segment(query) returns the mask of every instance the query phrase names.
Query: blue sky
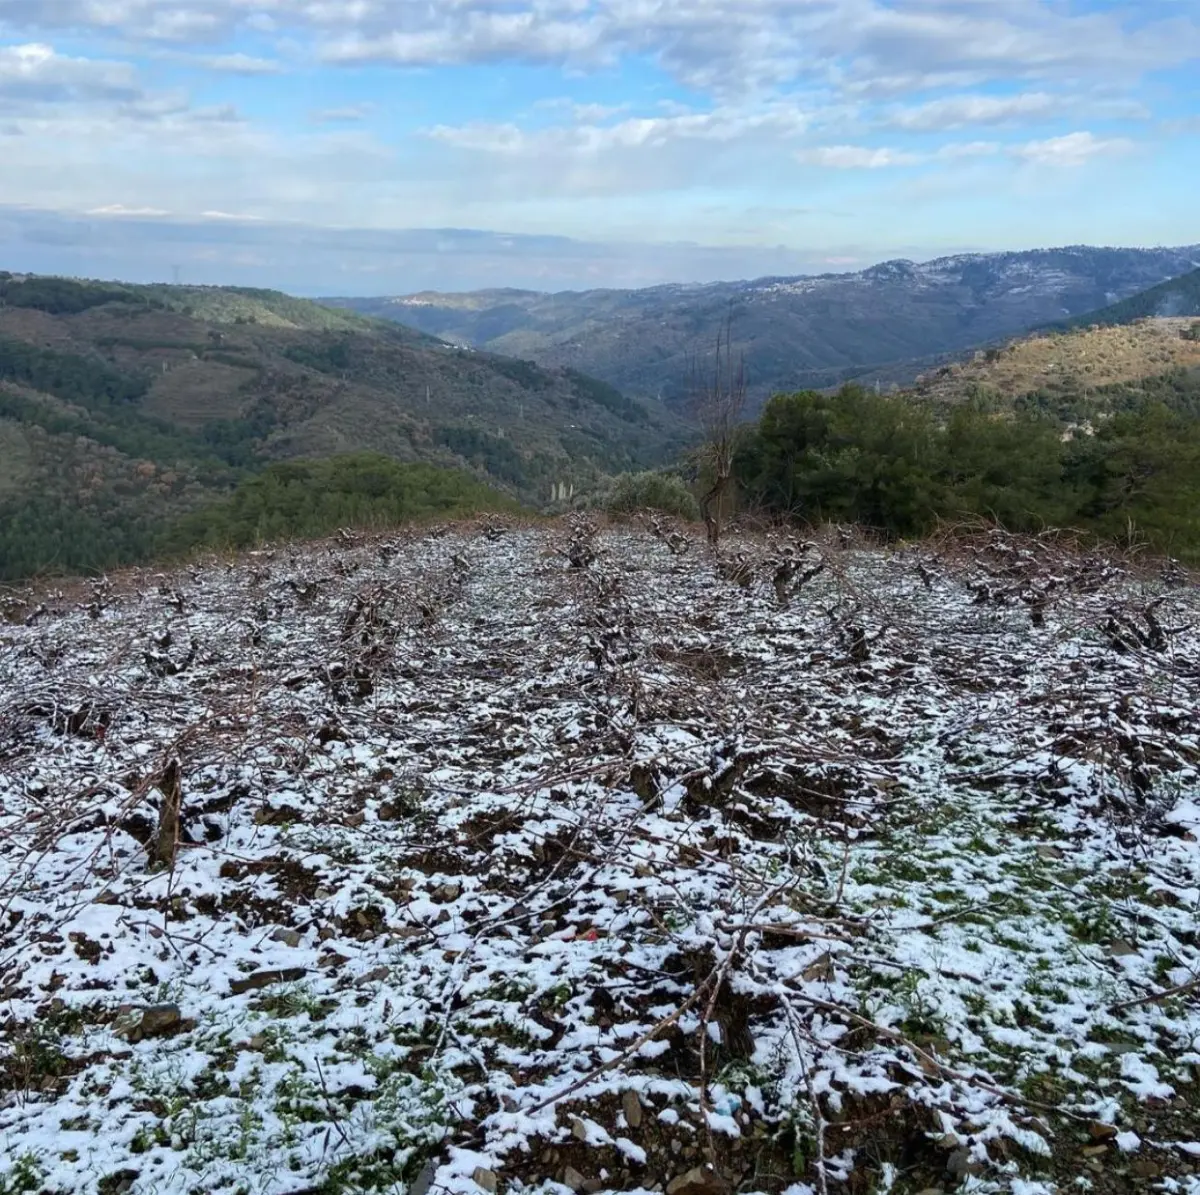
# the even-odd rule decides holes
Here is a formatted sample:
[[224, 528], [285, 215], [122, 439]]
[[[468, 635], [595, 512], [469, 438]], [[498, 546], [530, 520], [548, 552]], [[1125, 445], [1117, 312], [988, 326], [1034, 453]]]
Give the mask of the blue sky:
[[[1071, 243], [1180, 244], [1200, 242], [1200, 0], [0, 0], [0, 245], [7, 267], [166, 277], [276, 284], [311, 292], [374, 293], [431, 286], [632, 284], [858, 267], [883, 258]], [[483, 229], [488, 238], [406, 230]]]

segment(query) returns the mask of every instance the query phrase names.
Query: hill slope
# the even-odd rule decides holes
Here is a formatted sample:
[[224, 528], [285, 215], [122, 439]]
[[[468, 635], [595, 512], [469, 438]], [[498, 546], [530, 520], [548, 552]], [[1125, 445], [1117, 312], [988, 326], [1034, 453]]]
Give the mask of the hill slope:
[[1134, 383], [1180, 370], [1200, 368], [1200, 340], [1191, 339], [1191, 319], [1141, 319], [1137, 322], [1095, 326], [1094, 317], [1089, 326], [1045, 331], [988, 349], [975, 351], [967, 359], [949, 363], [918, 377], [914, 388], [917, 395], [941, 402], [951, 402], [982, 392], [1007, 401], [1037, 392], [1065, 401], [1080, 400], [1101, 389], [1121, 383]]
[[163, 517], [195, 506], [273, 461], [373, 450], [400, 460], [466, 466], [525, 500], [545, 499], [555, 485], [659, 461], [682, 441], [681, 425], [662, 408], [629, 400], [610, 386], [573, 371], [452, 347], [420, 332], [267, 291], [111, 284], [0, 275], [0, 509], [8, 539], [0, 541], [0, 560], [13, 553], [13, 539], [37, 540], [40, 526], [66, 529], [77, 548], [105, 534], [115, 539], [113, 559], [125, 559]]
[[1086, 326], [1090, 324], [1109, 325], [1128, 324], [1140, 319], [1171, 317], [1200, 317], [1200, 268], [1095, 311], [1078, 317], [1069, 322], [1071, 326]]
[[[395, 319], [453, 341], [585, 370], [634, 395], [683, 402], [691, 358], [711, 350], [720, 323], [732, 313], [735, 343], [749, 361], [753, 394], [758, 400], [775, 391], [832, 385], [879, 368], [958, 351], [1112, 303], [1196, 266], [1200, 246], [1177, 249], [1099, 249], [1086, 247], [949, 257], [922, 264], [905, 261], [888, 262], [857, 273], [681, 286], [543, 294], [529, 291], [495, 290], [456, 295], [429, 293], [396, 298], [325, 300], [334, 307]], [[889, 380], [910, 381], [920, 366], [893, 368]]]

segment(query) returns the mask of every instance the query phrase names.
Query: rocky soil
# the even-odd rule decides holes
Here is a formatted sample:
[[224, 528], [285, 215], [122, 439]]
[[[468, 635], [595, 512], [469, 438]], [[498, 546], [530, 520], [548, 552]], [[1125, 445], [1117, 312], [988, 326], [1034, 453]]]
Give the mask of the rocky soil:
[[144, 1195], [667, 1191], [667, 1195], [928, 1193], [1200, 1192], [1200, 597], [1184, 574], [1000, 535], [885, 551], [833, 531], [814, 542], [735, 534], [714, 558], [683, 529], [476, 525], [382, 538], [353, 537], [5, 599], [0, 656], [0, 1191]]

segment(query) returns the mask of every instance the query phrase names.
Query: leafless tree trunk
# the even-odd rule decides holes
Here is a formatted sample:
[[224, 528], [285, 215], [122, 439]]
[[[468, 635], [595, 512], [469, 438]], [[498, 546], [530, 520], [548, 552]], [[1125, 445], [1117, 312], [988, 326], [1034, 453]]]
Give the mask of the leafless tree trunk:
[[700, 463], [708, 471], [707, 488], [699, 500], [709, 544], [715, 547], [721, 536], [723, 504], [732, 478], [736, 437], [744, 412], [746, 400], [746, 382], [744, 362], [741, 358], [734, 362], [731, 339], [732, 319], [730, 314], [718, 331], [711, 373], [699, 359], [693, 363], [691, 385], [696, 415], [704, 437]]
[[180, 763], [178, 759], [171, 759], [156, 784], [163, 797], [155, 846], [153, 850], [153, 860], [169, 869], [173, 868], [178, 838], [182, 792]]

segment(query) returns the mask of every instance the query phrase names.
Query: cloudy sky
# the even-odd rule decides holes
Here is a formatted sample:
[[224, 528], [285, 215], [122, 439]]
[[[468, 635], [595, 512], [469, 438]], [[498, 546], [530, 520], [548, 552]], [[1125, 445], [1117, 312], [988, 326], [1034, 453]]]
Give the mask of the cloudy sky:
[[1072, 243], [1177, 244], [1200, 242], [1200, 0], [0, 0], [0, 266], [130, 277], [268, 283], [310, 293], [369, 293], [489, 285], [576, 287], [856, 268], [887, 257]]

